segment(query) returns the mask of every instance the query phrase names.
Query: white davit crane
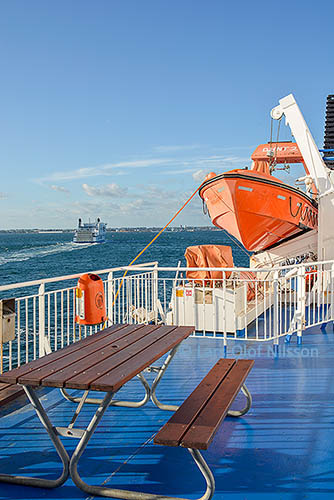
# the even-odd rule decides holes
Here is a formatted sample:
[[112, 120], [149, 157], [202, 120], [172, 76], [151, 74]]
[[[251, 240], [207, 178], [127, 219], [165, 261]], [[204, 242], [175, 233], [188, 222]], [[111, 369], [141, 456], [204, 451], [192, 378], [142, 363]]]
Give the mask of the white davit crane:
[[333, 173], [325, 164], [322, 158], [309, 129], [297, 104], [292, 94], [289, 95], [279, 100], [279, 105], [272, 109], [271, 114], [272, 118], [278, 120], [285, 116], [286, 120], [286, 125], [289, 125], [292, 133], [303, 157], [306, 166], [315, 184], [318, 194], [318, 261], [334, 260], [334, 186], [332, 177]]

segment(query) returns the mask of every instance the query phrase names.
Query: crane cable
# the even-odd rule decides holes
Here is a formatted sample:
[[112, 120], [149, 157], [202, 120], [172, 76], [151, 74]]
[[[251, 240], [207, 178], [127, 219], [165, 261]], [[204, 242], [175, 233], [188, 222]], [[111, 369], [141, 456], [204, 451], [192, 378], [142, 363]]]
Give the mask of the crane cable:
[[276, 141], [273, 141], [273, 118], [271, 118], [270, 135], [270, 140], [269, 142], [271, 150], [273, 153], [273, 155], [269, 160], [270, 173], [274, 170], [277, 163], [277, 151], [279, 139], [281, 120], [281, 118], [279, 119], [278, 124], [277, 131], [277, 135], [275, 148], [273, 151], [273, 143]]
[[[130, 263], [128, 266], [129, 267], [134, 264], [134, 263], [149, 247], [165, 230], [173, 221], [177, 216], [185, 207], [191, 200], [200, 189], [204, 183], [204, 180], [200, 185], [187, 200], [182, 206], [175, 214], [170, 220], [159, 232], [137, 255]], [[120, 291], [123, 285], [124, 279], [128, 272], [128, 268], [124, 273], [121, 280], [120, 284], [116, 293], [113, 301], [112, 306], [113, 307], [116, 301]]]

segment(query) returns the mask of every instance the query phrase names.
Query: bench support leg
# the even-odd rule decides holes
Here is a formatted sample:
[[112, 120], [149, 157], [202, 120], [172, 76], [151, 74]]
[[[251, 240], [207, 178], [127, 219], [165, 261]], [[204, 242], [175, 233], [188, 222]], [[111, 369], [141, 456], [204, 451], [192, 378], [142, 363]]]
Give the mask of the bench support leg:
[[27, 486], [31, 486], [45, 488], [54, 488], [62, 485], [68, 477], [69, 473], [69, 457], [63, 445], [58, 436], [37, 396], [32, 388], [28, 386], [22, 386], [28, 398], [35, 410], [40, 420], [50, 437], [62, 462], [63, 466], [62, 474], [58, 478], [53, 480], [51, 479], [38, 478], [6, 474], [0, 474], [0, 482], [12, 483]]
[[207, 487], [205, 494], [198, 500], [210, 500], [214, 494], [215, 488], [215, 482], [214, 477], [209, 467], [201, 454], [198, 450], [194, 449], [188, 449], [198, 467], [202, 473], [206, 481]]
[[[145, 394], [143, 399], [139, 401], [131, 401], [111, 400], [110, 406], [120, 406], [125, 407], [138, 408], [145, 405], [149, 401], [151, 392], [150, 386], [144, 376], [140, 372], [137, 376], [143, 385], [145, 390]], [[81, 403], [82, 397], [77, 396], [73, 396], [68, 393], [66, 389], [62, 388], [61, 387], [60, 391], [64, 398], [73, 403]], [[101, 404], [103, 400], [102, 398], [86, 398], [85, 403], [97, 405]]]
[[[79, 461], [90, 439], [108, 407], [109, 408], [113, 393], [107, 393], [81, 438], [72, 456], [69, 468], [71, 477], [74, 483], [82, 490], [88, 494], [128, 500], [188, 500], [177, 497], [172, 497], [161, 495], [132, 491], [111, 488], [104, 486], [100, 486], [90, 485], [83, 481], [79, 474], [77, 469]], [[205, 493], [197, 500], [211, 500], [215, 489], [215, 483], [213, 475], [210, 469], [202, 456], [198, 450], [188, 449], [195, 462], [205, 479], [207, 487]]]
[[241, 416], [247, 413], [251, 407], [252, 401], [252, 397], [245, 384], [241, 385], [241, 389], [242, 393], [247, 397], [246, 406], [241, 410], [229, 410], [227, 413], [228, 416], [237, 417]]

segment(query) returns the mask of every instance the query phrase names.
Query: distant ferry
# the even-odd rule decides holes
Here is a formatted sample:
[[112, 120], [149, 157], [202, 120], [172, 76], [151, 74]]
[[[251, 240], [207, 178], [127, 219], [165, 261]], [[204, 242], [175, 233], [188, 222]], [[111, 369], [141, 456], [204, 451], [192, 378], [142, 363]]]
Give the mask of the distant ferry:
[[78, 226], [74, 234], [73, 241], [75, 243], [104, 243], [106, 236], [106, 223], [101, 222], [99, 218], [94, 222], [82, 223], [82, 219], [79, 219]]

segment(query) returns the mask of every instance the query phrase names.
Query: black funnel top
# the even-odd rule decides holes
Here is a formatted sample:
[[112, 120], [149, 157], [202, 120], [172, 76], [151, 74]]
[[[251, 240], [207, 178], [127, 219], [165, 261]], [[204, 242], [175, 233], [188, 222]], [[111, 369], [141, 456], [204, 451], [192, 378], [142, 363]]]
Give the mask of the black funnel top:
[[324, 138], [324, 149], [323, 158], [325, 163], [329, 168], [334, 169], [334, 94], [332, 94], [327, 96], [326, 109], [325, 131]]

